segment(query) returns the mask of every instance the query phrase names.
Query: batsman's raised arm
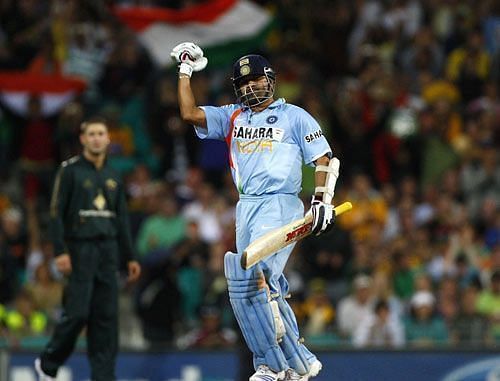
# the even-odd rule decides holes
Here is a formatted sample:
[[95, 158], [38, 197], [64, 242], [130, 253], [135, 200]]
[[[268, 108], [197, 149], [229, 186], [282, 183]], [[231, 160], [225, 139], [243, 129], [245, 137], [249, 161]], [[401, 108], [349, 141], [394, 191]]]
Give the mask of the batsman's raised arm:
[[207, 58], [203, 56], [203, 52], [200, 47], [193, 43], [189, 42], [184, 42], [174, 47], [171, 53], [172, 58], [179, 64], [178, 99], [181, 117], [187, 123], [200, 127], [206, 128], [207, 124], [206, 119], [205, 112], [196, 105], [196, 101], [191, 87], [190, 80], [193, 71], [200, 71], [204, 69], [208, 62]]

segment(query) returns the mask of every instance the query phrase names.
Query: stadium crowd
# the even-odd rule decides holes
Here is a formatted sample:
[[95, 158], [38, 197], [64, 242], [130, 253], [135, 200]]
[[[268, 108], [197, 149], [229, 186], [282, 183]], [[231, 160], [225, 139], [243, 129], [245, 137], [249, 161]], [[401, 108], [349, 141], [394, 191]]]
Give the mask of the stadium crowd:
[[[342, 166], [335, 201], [352, 201], [354, 209], [339, 217], [331, 234], [304, 239], [297, 245], [286, 272], [290, 281], [293, 305], [307, 341], [317, 347], [331, 348], [340, 345], [389, 348], [453, 346], [499, 346], [500, 337], [500, 47], [488, 25], [500, 25], [500, 3], [493, 0], [400, 0], [316, 1], [283, 0], [256, 2], [272, 11], [277, 22], [263, 45], [253, 50], [268, 57], [277, 74], [279, 96], [306, 109], [319, 121]], [[134, 34], [111, 14], [108, 7], [121, 1], [47, 0], [4, 0], [0, 2], [0, 70], [27, 70], [78, 76], [86, 82], [86, 90], [56, 113], [45, 117], [41, 96], [31, 96], [25, 113], [15, 112], [0, 95], [0, 343], [14, 347], [40, 346], [57, 319], [63, 288], [62, 278], [52, 266], [52, 246], [47, 231], [49, 197], [57, 163], [78, 153], [78, 126], [84, 118], [98, 113], [111, 121], [110, 163], [125, 176], [133, 233], [144, 274], [133, 288], [123, 283], [120, 318], [122, 345], [134, 348], [219, 348], [235, 346], [237, 331], [228, 300], [223, 269], [223, 253], [234, 248], [234, 210], [238, 195], [227, 168], [227, 152], [223, 142], [197, 140], [191, 127], [182, 123], [177, 109], [175, 68], [156, 67]], [[231, 65], [210, 67], [192, 78], [198, 104], [223, 104], [234, 98], [229, 75]], [[303, 199], [307, 209], [313, 185], [313, 170], [304, 167]], [[182, 8], [196, 1], [139, 1], [135, 3]]]

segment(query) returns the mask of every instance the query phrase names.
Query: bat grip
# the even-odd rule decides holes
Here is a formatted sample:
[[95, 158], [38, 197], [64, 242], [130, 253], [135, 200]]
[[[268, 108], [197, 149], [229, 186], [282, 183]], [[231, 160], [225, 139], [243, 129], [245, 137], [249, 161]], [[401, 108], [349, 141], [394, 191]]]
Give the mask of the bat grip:
[[352, 209], [352, 205], [351, 202], [345, 202], [339, 205], [334, 208], [335, 214], [337, 216], [343, 213]]

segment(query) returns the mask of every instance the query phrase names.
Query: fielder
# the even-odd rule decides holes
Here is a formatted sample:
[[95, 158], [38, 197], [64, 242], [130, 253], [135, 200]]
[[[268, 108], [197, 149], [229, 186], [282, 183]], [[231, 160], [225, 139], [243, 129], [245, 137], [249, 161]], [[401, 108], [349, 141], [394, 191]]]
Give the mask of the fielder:
[[301, 341], [295, 316], [285, 298], [288, 293], [288, 283], [284, 276], [283, 271], [294, 245], [286, 247], [247, 270], [243, 270], [240, 264], [241, 254], [249, 243], [271, 230], [282, 226], [304, 216], [304, 207], [298, 196], [301, 189], [302, 173], [302, 162], [318, 167], [315, 177], [317, 189], [312, 202], [313, 225], [312, 232], [317, 235], [328, 231], [334, 223], [335, 215], [332, 205], [323, 202], [322, 195], [330, 189], [325, 182], [332, 151], [318, 124], [309, 113], [299, 107], [286, 103], [284, 99], [273, 99], [276, 80], [275, 71], [264, 57], [257, 55], [247, 55], [237, 60], [233, 67], [232, 80], [238, 103], [217, 107], [209, 106], [197, 107], [190, 84], [191, 72], [203, 70], [208, 63], [200, 47], [189, 42], [177, 45], [170, 54], [179, 63], [178, 98], [181, 116], [184, 121], [193, 125], [199, 138], [225, 140], [228, 146], [230, 166], [234, 182], [240, 195], [236, 210], [236, 231], [237, 253], [228, 252], [225, 256], [225, 272], [231, 304], [246, 342], [253, 354], [255, 371], [249, 381], [306, 380], [318, 374], [322, 365]]

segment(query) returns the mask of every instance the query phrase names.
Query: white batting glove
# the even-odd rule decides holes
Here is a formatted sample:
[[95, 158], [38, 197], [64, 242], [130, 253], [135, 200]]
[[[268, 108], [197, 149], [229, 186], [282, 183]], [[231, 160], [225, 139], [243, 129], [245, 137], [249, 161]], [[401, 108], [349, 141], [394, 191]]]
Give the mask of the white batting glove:
[[335, 221], [335, 213], [333, 205], [325, 203], [321, 200], [317, 199], [313, 195], [310, 212], [312, 213], [313, 220], [311, 233], [317, 236], [324, 233], [328, 232], [332, 228]]
[[207, 66], [208, 60], [204, 55], [203, 50], [197, 45], [191, 42], [184, 42], [177, 45], [172, 49], [171, 56], [179, 65], [179, 74], [183, 74], [191, 77], [193, 71], [197, 72], [203, 70]]

